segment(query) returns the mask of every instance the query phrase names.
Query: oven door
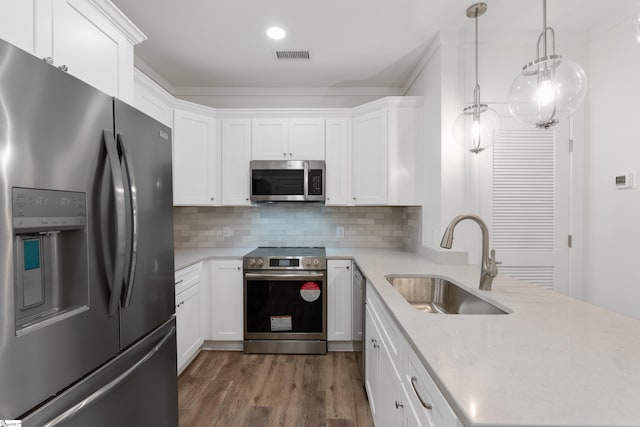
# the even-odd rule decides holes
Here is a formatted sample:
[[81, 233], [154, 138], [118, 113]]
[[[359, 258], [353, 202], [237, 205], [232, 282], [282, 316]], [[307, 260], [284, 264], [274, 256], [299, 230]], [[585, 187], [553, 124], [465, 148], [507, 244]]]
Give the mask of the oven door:
[[326, 272], [296, 272], [273, 271], [269, 272], [244, 272], [244, 334], [245, 340], [326, 340], [326, 307], [327, 301]]

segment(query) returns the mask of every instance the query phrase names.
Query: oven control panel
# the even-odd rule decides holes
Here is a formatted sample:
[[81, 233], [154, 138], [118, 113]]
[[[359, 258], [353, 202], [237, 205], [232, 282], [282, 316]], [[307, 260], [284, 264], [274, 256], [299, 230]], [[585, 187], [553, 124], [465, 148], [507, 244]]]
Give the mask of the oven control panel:
[[246, 270], [308, 270], [326, 270], [326, 258], [322, 257], [258, 257], [246, 256], [243, 260], [243, 268]]

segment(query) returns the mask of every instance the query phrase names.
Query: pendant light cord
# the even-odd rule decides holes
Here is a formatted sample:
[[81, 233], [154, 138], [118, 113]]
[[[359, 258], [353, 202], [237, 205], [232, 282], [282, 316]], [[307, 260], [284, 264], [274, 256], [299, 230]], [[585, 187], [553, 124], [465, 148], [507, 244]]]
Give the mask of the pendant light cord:
[[543, 27], [544, 41], [543, 46], [544, 52], [543, 50], [544, 55], [542, 56], [546, 57], [547, 55], [547, 34], [546, 36], [547, 28], [547, 4], [546, 0], [543, 0]]
[[479, 109], [480, 99], [480, 88], [478, 83], [479, 79], [478, 72], [478, 18], [478, 12], [476, 12], [474, 20], [475, 20], [475, 79], [474, 98], [474, 102], [475, 106]]

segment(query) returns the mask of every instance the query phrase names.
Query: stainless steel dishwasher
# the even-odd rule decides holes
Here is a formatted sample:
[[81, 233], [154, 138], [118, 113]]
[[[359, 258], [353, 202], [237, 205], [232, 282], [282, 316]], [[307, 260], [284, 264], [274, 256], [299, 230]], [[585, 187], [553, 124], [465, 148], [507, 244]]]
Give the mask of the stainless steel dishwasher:
[[365, 347], [364, 343], [365, 331], [365, 319], [366, 283], [366, 279], [356, 264], [354, 264], [353, 273], [353, 316], [352, 318], [354, 347], [356, 351], [356, 356], [359, 368], [360, 379], [363, 385], [365, 384]]

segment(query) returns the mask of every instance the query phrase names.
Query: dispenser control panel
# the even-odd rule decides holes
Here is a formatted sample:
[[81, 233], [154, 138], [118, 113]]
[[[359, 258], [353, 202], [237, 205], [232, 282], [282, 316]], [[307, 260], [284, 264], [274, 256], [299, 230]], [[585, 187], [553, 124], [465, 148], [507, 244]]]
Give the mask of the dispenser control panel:
[[86, 224], [86, 193], [76, 192], [14, 187], [12, 191], [13, 225], [15, 230], [25, 231], [34, 230], [59, 230], [81, 228]]

